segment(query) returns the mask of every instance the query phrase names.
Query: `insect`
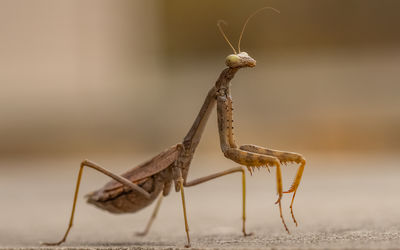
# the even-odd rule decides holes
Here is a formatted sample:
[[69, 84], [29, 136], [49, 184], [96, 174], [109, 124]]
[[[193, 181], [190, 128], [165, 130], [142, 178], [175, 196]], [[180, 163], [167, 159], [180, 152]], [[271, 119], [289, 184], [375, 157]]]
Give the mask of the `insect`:
[[[97, 170], [113, 179], [100, 189], [86, 195], [87, 202], [112, 213], [134, 213], [148, 206], [158, 198], [154, 211], [144, 231], [137, 235], [143, 235], [147, 234], [158, 212], [163, 197], [168, 195], [173, 185], [176, 192], [180, 192], [181, 196], [187, 241], [186, 247], [190, 247], [190, 239], [184, 191], [186, 187], [194, 186], [233, 173], [242, 173], [242, 231], [244, 236], [252, 235], [246, 232], [246, 180], [245, 173], [246, 169], [252, 174], [255, 168], [266, 168], [269, 172], [269, 167], [275, 167], [278, 198], [275, 204], [279, 205], [280, 216], [285, 230], [289, 232], [282, 214], [281, 199], [284, 193], [293, 193], [290, 208], [293, 221], [298, 226], [293, 211], [293, 203], [306, 163], [305, 159], [299, 154], [268, 149], [254, 145], [246, 145], [238, 146], [235, 141], [233, 131], [233, 112], [230, 85], [232, 80], [239, 69], [255, 67], [256, 61], [245, 52], [241, 52], [240, 44], [243, 33], [250, 19], [262, 10], [269, 9], [279, 13], [276, 9], [269, 7], [264, 7], [251, 14], [244, 23], [238, 42], [238, 50], [237, 52], [225, 34], [221, 25], [224, 21], [219, 21], [217, 25], [222, 35], [232, 49], [234, 53], [227, 56], [225, 62], [228, 67], [223, 70], [215, 84], [209, 91], [196, 119], [183, 141], [165, 150], [151, 159], [121, 175], [117, 175], [107, 170], [94, 162], [86, 160], [81, 163], [78, 175], [68, 227], [62, 239], [54, 243], [42, 243], [46, 245], [59, 245], [65, 241], [73, 224], [76, 205], [83, 169], [87, 167]], [[217, 106], [218, 128], [221, 149], [225, 157], [241, 165], [227, 170], [189, 181], [187, 179], [189, 169], [193, 156], [198, 145], [208, 119], [215, 105]], [[281, 165], [290, 162], [296, 162], [299, 166], [295, 178], [289, 190], [283, 192]]]

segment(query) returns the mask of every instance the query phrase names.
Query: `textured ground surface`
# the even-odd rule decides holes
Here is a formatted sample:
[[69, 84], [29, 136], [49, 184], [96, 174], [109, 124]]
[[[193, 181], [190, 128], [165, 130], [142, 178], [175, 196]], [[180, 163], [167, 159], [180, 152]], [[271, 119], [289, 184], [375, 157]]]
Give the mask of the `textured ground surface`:
[[[367, 158], [360, 156], [347, 157], [330, 155], [320, 156], [307, 155], [309, 163], [295, 204], [295, 210], [300, 226], [296, 228], [291, 221], [289, 210], [289, 197], [285, 197], [284, 202], [285, 217], [292, 234], [286, 234], [280, 222], [278, 210], [274, 203], [276, 198], [274, 175], [263, 171], [257, 172], [251, 178], [248, 174], [248, 214], [247, 229], [256, 235], [244, 238], [240, 235], [241, 223], [241, 188], [239, 175], [234, 175], [196, 187], [192, 187], [186, 191], [190, 230], [193, 248], [226, 249], [341, 249], [346, 248], [367, 249], [387, 249], [400, 248], [400, 196], [398, 192], [400, 185], [400, 168], [394, 157], [379, 157]], [[48, 160], [0, 160], [0, 248], [40, 248], [39, 241], [58, 240], [64, 232], [70, 210], [73, 189], [80, 159]], [[61, 248], [66, 249], [145, 249], [178, 248], [183, 247], [185, 240], [181, 203], [178, 194], [172, 193], [164, 201], [157, 219], [149, 235], [144, 238], [134, 237], [134, 232], [142, 230], [153, 208], [143, 210], [138, 213], [116, 216], [99, 210], [85, 203], [82, 196], [108, 179], [90, 170], [84, 172], [84, 179], [78, 205], [75, 224], [67, 241]], [[199, 155], [193, 163], [192, 177], [199, 177], [213, 171], [211, 167], [203, 168], [201, 166], [215, 166], [214, 171], [224, 169], [234, 165], [220, 157], [207, 157]], [[96, 161], [119, 173], [133, 162], [140, 162], [145, 156], [132, 159], [122, 157], [117, 159], [101, 157]], [[285, 183], [287, 187], [294, 173], [294, 167], [284, 167]]]

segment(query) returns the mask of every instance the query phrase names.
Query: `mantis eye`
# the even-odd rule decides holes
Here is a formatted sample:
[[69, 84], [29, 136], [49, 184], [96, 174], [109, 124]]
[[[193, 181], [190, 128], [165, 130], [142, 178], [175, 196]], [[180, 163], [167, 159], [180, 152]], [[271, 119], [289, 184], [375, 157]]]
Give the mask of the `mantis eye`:
[[239, 56], [235, 54], [232, 54], [226, 57], [226, 61], [225, 62], [228, 67], [236, 67], [240, 64], [241, 60]]

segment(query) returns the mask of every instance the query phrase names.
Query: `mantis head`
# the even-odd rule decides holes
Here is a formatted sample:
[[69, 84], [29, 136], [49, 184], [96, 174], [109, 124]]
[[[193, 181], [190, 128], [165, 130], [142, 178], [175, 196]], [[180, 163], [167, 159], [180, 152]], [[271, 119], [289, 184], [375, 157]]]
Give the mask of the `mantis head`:
[[251, 57], [245, 52], [241, 52], [237, 54], [232, 54], [227, 56], [226, 59], [225, 63], [228, 67], [233, 68], [251, 67], [255, 67], [256, 65], [256, 60]]
[[263, 7], [252, 13], [246, 20], [244, 24], [239, 38], [238, 45], [238, 53], [227, 37], [224, 32], [222, 28], [221, 24], [225, 24], [226, 26], [226, 22], [220, 19], [217, 23], [219, 30], [226, 41], [232, 49], [234, 53], [235, 54], [228, 55], [226, 58], [225, 63], [228, 67], [233, 68], [254, 67], [256, 66], [256, 60], [251, 57], [245, 52], [241, 52], [240, 48], [241, 40], [243, 36], [244, 31], [250, 19], [261, 11], [264, 10], [269, 9], [279, 14], [280, 12], [277, 10], [271, 7]]

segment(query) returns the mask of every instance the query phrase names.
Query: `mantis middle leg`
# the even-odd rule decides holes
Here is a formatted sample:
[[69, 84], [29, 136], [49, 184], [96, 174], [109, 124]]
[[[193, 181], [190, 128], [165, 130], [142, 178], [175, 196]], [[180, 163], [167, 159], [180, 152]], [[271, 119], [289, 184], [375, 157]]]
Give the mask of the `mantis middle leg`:
[[74, 196], [72, 210], [70, 217], [69, 223], [66, 231], [63, 237], [60, 241], [52, 243], [41, 243], [44, 245], [52, 246], [59, 245], [65, 241], [73, 225], [73, 222], [74, 218], [77, 199], [78, 194], [82, 175], [84, 166], [89, 167], [98, 171], [106, 175], [123, 184], [140, 193], [146, 197], [146, 198], [150, 198], [150, 194], [146, 191], [137, 185], [133, 183], [127, 179], [121, 176], [115, 174], [92, 162], [87, 160], [85, 160], [81, 163], [80, 168], [77, 180]]
[[137, 236], [146, 236], [149, 231], [151, 226], [157, 215], [160, 208], [163, 197], [168, 195], [171, 189], [172, 181], [164, 183], [163, 191], [160, 195], [158, 199], [157, 203], [149, 220], [144, 231], [136, 233]]
[[293, 195], [290, 207], [292, 217], [295, 224], [298, 225], [293, 212], [293, 204], [296, 193], [302, 177], [306, 162], [302, 155], [296, 153], [288, 152], [273, 150], [261, 147], [254, 145], [241, 145], [240, 149], [251, 152], [273, 156], [279, 159], [280, 163], [293, 162], [300, 164], [300, 165], [297, 171], [296, 176], [289, 190], [282, 193], [289, 193], [293, 192]]
[[187, 187], [194, 186], [211, 180], [217, 178], [230, 174], [238, 172], [242, 172], [242, 231], [244, 236], [249, 236], [253, 234], [251, 233], [246, 233], [246, 229], [245, 225], [246, 219], [246, 186], [245, 169], [242, 167], [236, 167], [224, 171], [213, 174], [193, 180], [188, 182], [184, 181], [184, 186]]
[[179, 175], [178, 179], [180, 187], [181, 196], [182, 202], [183, 211], [184, 215], [185, 229], [187, 237], [187, 241], [188, 243], [184, 246], [187, 248], [191, 247], [189, 232], [189, 228], [187, 219], [186, 204], [184, 192], [184, 180], [182, 176], [182, 172], [180, 168], [179, 170]]

